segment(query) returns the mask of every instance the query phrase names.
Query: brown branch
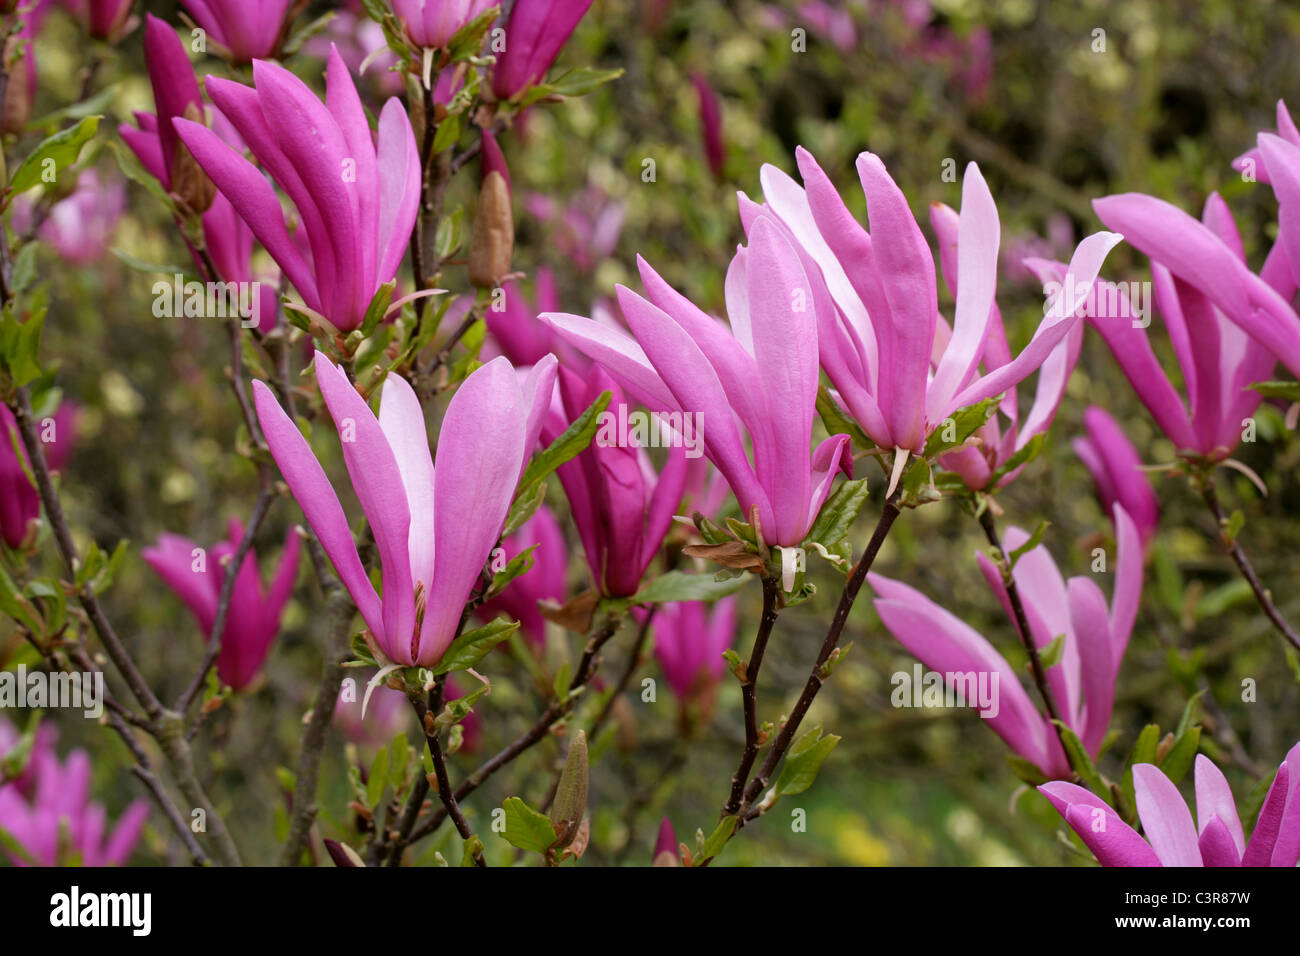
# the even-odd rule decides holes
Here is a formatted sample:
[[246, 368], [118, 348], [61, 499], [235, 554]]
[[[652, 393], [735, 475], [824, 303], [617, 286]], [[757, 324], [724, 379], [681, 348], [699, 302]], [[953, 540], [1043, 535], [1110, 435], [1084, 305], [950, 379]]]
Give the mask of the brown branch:
[[989, 543], [997, 552], [1002, 571], [1002, 577], [1013, 612], [1014, 622], [1023, 647], [1028, 655], [1033, 679], [1043, 701], [1062, 752], [1073, 770], [1073, 765], [1060, 724], [1061, 718], [1028, 623], [1027, 615], [1012, 571], [1011, 558], [1003, 549], [991, 509], [986, 506], [979, 511], [978, 519]]
[[737, 831], [744, 825], [747, 813], [771, 778], [781, 760], [792, 743], [802, 721], [824, 683], [827, 675], [824, 668], [837, 647], [845, 624], [863, 582], [900, 511], [897, 502], [901, 490], [892, 498], [886, 501], [865, 552], [848, 577], [822, 646], [796, 705], [782, 726], [772, 747], [757, 774], [745, 789]]
[[343, 664], [350, 654], [349, 634], [354, 608], [350, 597], [335, 585], [331, 589], [329, 604], [333, 619], [327, 641], [318, 693], [303, 735], [297, 770], [289, 833], [280, 855], [279, 866], [295, 866], [299, 864], [317, 813], [316, 796], [322, 752], [343, 679]]
[[741, 805], [745, 788], [761, 745], [757, 716], [756, 687], [767, 644], [779, 613], [778, 599], [778, 584], [775, 578], [764, 576], [762, 580], [763, 598], [763, 610], [749, 659], [745, 664], [741, 683], [746, 741], [738, 767], [733, 775], [729, 797], [722, 809], [721, 816], [736, 814]]
[[1211, 477], [1207, 476], [1200, 483], [1202, 496], [1218, 525], [1223, 543], [1242, 576], [1247, 582], [1260, 608], [1279, 634], [1295, 648], [1300, 651], [1300, 636], [1286, 620], [1274, 603], [1269, 589], [1260, 580], [1247, 556], [1235, 537], [1228, 537], [1226, 531], [1229, 521], [1220, 502]]
[[[597, 669], [599, 651], [617, 631], [622, 617], [611, 617], [594, 631], [585, 648], [584, 654], [564, 696], [551, 703], [531, 727], [499, 752], [482, 764], [455, 789], [454, 796], [458, 802], [462, 802], [498, 771], [543, 739], [554, 724], [571, 711], [576, 701], [575, 692], [585, 687]], [[412, 832], [408, 843], [412, 843], [435, 831], [447, 817], [445, 809], [433, 814]]]

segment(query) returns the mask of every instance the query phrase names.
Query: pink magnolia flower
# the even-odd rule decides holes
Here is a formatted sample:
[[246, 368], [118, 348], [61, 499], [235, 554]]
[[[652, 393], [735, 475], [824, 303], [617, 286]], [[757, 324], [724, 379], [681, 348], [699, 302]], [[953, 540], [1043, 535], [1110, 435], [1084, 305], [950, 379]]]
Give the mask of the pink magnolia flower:
[[377, 288], [394, 277], [407, 247], [419, 200], [419, 157], [411, 127], [399, 99], [390, 97], [379, 114], [377, 150], [364, 110], [348, 70], [337, 50], [331, 50], [327, 68], [325, 104], [295, 75], [275, 63], [256, 59], [253, 64], [254, 88], [209, 75], [206, 90], [263, 166], [295, 203], [310, 250], [306, 256], [289, 235], [278, 197], [261, 172], [211, 130], [183, 118], [174, 121], [177, 134], [285, 273], [309, 307], [345, 333], [358, 327]]
[[1185, 429], [1179, 398], [1162, 374], [1150, 350], [1122, 329], [1132, 321], [1111, 319], [1099, 308], [1094, 323], [1105, 337], [1109, 328], [1127, 335], [1122, 351], [1111, 348], [1160, 426], [1177, 446], [1208, 454], [1235, 447], [1240, 437], [1227, 434], [1242, 427], [1236, 411], [1247, 404], [1253, 410], [1258, 396], [1240, 394], [1245, 385], [1268, 377], [1271, 359], [1259, 356], [1260, 345], [1295, 373], [1300, 373], [1300, 319], [1288, 301], [1296, 289], [1284, 248], [1286, 226], [1258, 275], [1245, 262], [1240, 239], [1224, 202], [1212, 193], [1201, 222], [1169, 203], [1144, 194], [1130, 193], [1094, 199], [1093, 206], [1102, 222], [1124, 230], [1127, 241], [1151, 259], [1156, 300], [1169, 326], [1181, 366], [1209, 384], [1190, 394], [1194, 418]]
[[699, 100], [699, 110], [702, 140], [709, 168], [716, 178], [721, 179], [724, 174], [726, 155], [726, 146], [723, 138], [721, 105], [715, 91], [705, 75], [698, 73], [691, 75], [691, 82]]
[[726, 674], [728, 667], [722, 655], [733, 643], [737, 621], [737, 611], [735, 597], [726, 597], [716, 602], [711, 609], [703, 602], [697, 601], [666, 604], [657, 608], [650, 625], [654, 640], [654, 653], [665, 679], [680, 701], [711, 697], [718, 684]]
[[532, 568], [509, 583], [500, 595], [481, 604], [478, 614], [483, 621], [490, 621], [502, 612], [520, 623], [520, 632], [535, 646], [544, 646], [546, 638], [544, 618], [538, 609], [539, 600], [549, 600], [563, 605], [567, 592], [568, 550], [561, 527], [549, 509], [544, 504], [517, 532], [501, 542], [506, 561], [510, 560], [534, 545]]
[[126, 26], [133, 4], [133, 0], [63, 0], [62, 5], [70, 15], [83, 23], [89, 36], [97, 39], [116, 40]]
[[[1284, 251], [1289, 270], [1276, 266], [1269, 274], [1269, 263], [1265, 264], [1265, 275], [1286, 301], [1292, 301], [1300, 281], [1300, 136], [1295, 136], [1294, 124], [1281, 136], [1265, 133], [1258, 135], [1259, 148], [1279, 205], [1277, 245]], [[1294, 371], [1297, 357], [1293, 351], [1284, 355], [1279, 352], [1278, 357]], [[1292, 344], [1299, 336], [1293, 334], [1288, 337]], [[1284, 111], [1279, 107], [1279, 122]]]
[[766, 208], [783, 223], [818, 280], [818, 296], [831, 304], [818, 310], [820, 359], [842, 399], [868, 436], [882, 448], [895, 449], [895, 480], [908, 453], [921, 453], [928, 435], [957, 410], [1002, 393], [1038, 369], [1078, 322], [1078, 311], [1107, 253], [1122, 237], [1102, 231], [1080, 242], [1059, 291], [1051, 298], [1047, 315], [1022, 353], [981, 377], [976, 374], [994, 309], [1000, 229], [996, 207], [975, 163], [966, 169], [961, 215], [954, 217], [947, 240], [956, 239], [955, 310], [951, 329], [938, 315], [934, 260], [903, 194], [874, 154], [862, 153], [857, 162], [872, 228], [870, 234], [857, 223], [812, 155], [800, 147], [796, 154], [805, 187], [772, 166], [764, 166], [761, 178], [766, 207], [742, 200], [742, 217]]
[[[1096, 756], [1105, 735], [1113, 708], [1115, 679], [1135, 621], [1142, 583], [1142, 547], [1136, 528], [1121, 505], [1114, 509], [1118, 547], [1114, 590], [1110, 606], [1092, 577], [1076, 576], [1065, 582], [1046, 547], [1039, 545], [1019, 557], [1013, 572], [1036, 648], [1043, 649], [1058, 635], [1065, 635], [1059, 663], [1047, 669], [1047, 681], [1063, 721], [1076, 732], [1088, 752]], [[968, 674], [996, 674], [995, 705], [986, 717], [989, 725], [1017, 754], [1037, 765], [1049, 778], [1068, 776], [1071, 770], [1052, 726], [1019, 682], [1016, 671], [992, 645], [965, 622], [909, 586], [872, 572], [867, 579], [879, 596], [874, 603], [882, 624], [928, 668], [944, 674], [949, 687]], [[1007, 615], [1017, 627], [1000, 570], [986, 555], [976, 552], [981, 570]], [[1003, 544], [1008, 554], [1026, 543], [1030, 535], [1015, 527], [1007, 529]]]
[[397, 374], [384, 381], [380, 414], [377, 418], [343, 372], [319, 351], [315, 358], [316, 381], [340, 435], [345, 463], [354, 489], [373, 532], [384, 579], [381, 599], [362, 565], [339, 499], [304, 437], [263, 382], [254, 381], [255, 405], [269, 448], [293, 494], [361, 614], [379, 651], [394, 663], [406, 666], [435, 664], [452, 641], [464, 607], [505, 522], [518, 480], [536, 443], [555, 378], [554, 357], [522, 374], [500, 357], [475, 370], [457, 390], [448, 407], [439, 433], [437, 483], [422, 410], [411, 386]]
[[[671, 448], [664, 468], [657, 476], [644, 448], [620, 442], [602, 426], [590, 446], [556, 471], [569, 502], [596, 588], [602, 596], [629, 596], [636, 592], [643, 576], [663, 542], [682, 497], [686, 474], [686, 451], [679, 445]], [[552, 442], [606, 390], [611, 391], [607, 423], [627, 414], [624, 394], [602, 369], [593, 369], [584, 375], [562, 367], [559, 375], [558, 408], [553, 409], [543, 428], [543, 437]]]
[[516, 0], [505, 24], [505, 50], [498, 57], [493, 72], [493, 93], [499, 100], [509, 100], [541, 81], [580, 21], [591, 5], [592, 0]]
[[1134, 320], [1136, 310], [1109, 284], [1096, 291], [1090, 318], [1143, 403], [1175, 446], [1216, 461], [1227, 457], [1241, 440], [1242, 421], [1257, 408], [1261, 396], [1247, 386], [1269, 378], [1275, 362], [1264, 341], [1247, 326], [1260, 326], [1264, 309], [1273, 309], [1279, 317], [1289, 312], [1300, 338], [1300, 322], [1274, 289], [1247, 267], [1239, 235], [1225, 202], [1216, 193], [1209, 196], [1200, 222], [1161, 200], [1135, 193], [1096, 199], [1093, 204], [1102, 221], [1124, 230], [1129, 242], [1150, 257], [1155, 303], [1163, 318], [1187, 390], [1187, 407], [1163, 370], [1143, 324]]
[[[1231, 166], [1238, 171], [1250, 176], [1254, 181], [1271, 184], [1269, 169], [1257, 144], [1233, 160]], [[1283, 100], [1279, 99], [1276, 105], [1276, 116], [1277, 122], [1276, 135], [1291, 145], [1300, 147], [1300, 133]]]
[[549, 352], [561, 357], [565, 367], [573, 367], [569, 361], [570, 356], [582, 357], [558, 337], [550, 327], [538, 318], [539, 313], [553, 311], [559, 308], [559, 298], [553, 273], [550, 269], [542, 268], [537, 270], [532, 299], [526, 294], [518, 280], [503, 284], [502, 306], [500, 310], [489, 308], [485, 314], [485, 322], [493, 342], [512, 363], [518, 365], [531, 365]]
[[[298, 569], [301, 539], [292, 528], [286, 536], [278, 568], [269, 586], [264, 586], [254, 552], [250, 549], [236, 576], [217, 661], [217, 674], [223, 683], [237, 690], [247, 686], [260, 670], [279, 631], [282, 612], [292, 592]], [[224, 560], [234, 556], [245, 533], [241, 521], [229, 520], [227, 538], [206, 551], [185, 537], [164, 532], [155, 546], [142, 550], [142, 557], [191, 610], [206, 640], [214, 624], [225, 571]]]
[[[649, 301], [619, 285], [616, 292], [632, 336], [591, 319], [565, 314], [543, 315], [564, 338], [603, 366], [628, 394], [654, 412], [688, 412], [696, 415], [704, 454], [722, 472], [746, 515], [757, 506], [766, 542], [790, 547], [802, 542], [831, 490], [836, 473], [853, 474], [848, 435], [834, 435], [810, 452], [818, 378], [819, 325], [827, 305], [816, 297], [809, 275], [778, 220], [763, 210], [748, 222], [749, 246], [738, 250], [727, 275], [726, 290], [730, 328], [711, 317], [667, 284], [644, 260], [637, 259]], [[748, 431], [754, 462], [747, 455], [741, 429]]]
[[206, 30], [213, 40], [230, 51], [233, 60], [238, 63], [273, 56], [278, 50], [286, 29], [286, 17], [293, 5], [293, 0], [181, 0], [199, 26]]
[[[18, 549], [28, 537], [31, 524], [39, 518], [41, 505], [38, 491], [28, 478], [25, 467], [27, 460], [24, 450], [22, 462], [15, 454], [13, 440], [17, 438], [17, 423], [7, 406], [0, 405], [0, 536], [10, 548]], [[50, 419], [39, 424], [38, 434], [44, 441], [44, 453], [48, 467], [54, 472], [64, 468], [74, 446], [77, 412], [73, 403], [64, 402]]]
[[1278, 768], [1248, 842], [1226, 777], [1205, 755], [1197, 755], [1195, 766], [1196, 822], [1175, 785], [1153, 764], [1138, 764], [1133, 767], [1134, 792], [1145, 839], [1124, 822], [1108, 804], [1080, 786], [1057, 780], [1038, 787], [1103, 866], [1256, 867], [1260, 866], [1295, 867], [1300, 857], [1300, 781], [1290, 779], [1300, 774], [1300, 744], [1295, 745]]
[[[51, 244], [64, 260], [73, 265], [87, 265], [100, 259], [108, 249], [126, 204], [126, 189], [124, 180], [115, 179], [105, 184], [94, 167], [81, 172], [72, 193], [53, 204], [37, 231], [38, 236]], [[15, 198], [13, 203], [12, 222], [15, 232], [26, 232], [31, 222], [31, 201], [26, 193]]]
[[393, 8], [413, 43], [420, 47], [437, 48], [445, 47], [455, 33], [493, 5], [492, 0], [393, 0]]
[[[1076, 323], [1047, 355], [1040, 366], [1034, 402], [1023, 420], [1020, 415], [1017, 384], [1008, 387], [995, 413], [976, 431], [977, 444], [956, 449], [940, 456], [939, 464], [957, 474], [971, 490], [986, 490], [993, 484], [1000, 488], [1012, 482], [1020, 471], [1019, 466], [996, 478], [1012, 458], [1051, 426], [1080, 353], [1084, 330], [1083, 323]], [[941, 202], [931, 206], [931, 223], [939, 239], [941, 271], [953, 297], [958, 297], [957, 274], [959, 215]], [[991, 307], [981, 360], [985, 373], [990, 374], [1010, 364], [1011, 356], [999, 309], [996, 304]], [[1036, 273], [1047, 289], [1060, 286], [1065, 280], [1066, 266], [1030, 258], [1024, 265]], [[1004, 428], [999, 415], [1007, 420]]]
[[[89, 756], [82, 749], [71, 751], [65, 761], [59, 761], [50, 736], [38, 734], [25, 774], [16, 781], [0, 782], [0, 828], [14, 840], [19, 850], [5, 853], [14, 865], [62, 866], [77, 865], [97, 867], [125, 864], [137, 842], [149, 808], [142, 798], [129, 803], [110, 833], [106, 833], [107, 813], [101, 803], [90, 800], [91, 768]], [[6, 721], [0, 717], [0, 758], [18, 737]]]
[[1084, 413], [1083, 422], [1087, 435], [1073, 440], [1072, 447], [1093, 476], [1104, 509], [1113, 516], [1118, 504], [1131, 517], [1144, 546], [1148, 546], [1158, 526], [1159, 505], [1137, 451], [1112, 416], [1102, 408], [1092, 405]]
[[[120, 134], [144, 167], [170, 191], [180, 151], [185, 149], [173, 128], [173, 121], [187, 114], [203, 116], [205, 109], [191, 65], [179, 37], [167, 23], [151, 15], [145, 15], [144, 50], [158, 115], [136, 112], [137, 128], [124, 123], [118, 127]], [[217, 192], [202, 219], [204, 245], [218, 273], [210, 279], [242, 283], [254, 281], [252, 262], [254, 237], [252, 231], [225, 195]], [[259, 282], [259, 330], [268, 331], [274, 327], [278, 311], [278, 276], [267, 276]], [[222, 112], [212, 108], [210, 117], [214, 133], [240, 154], [247, 147]], [[206, 263], [196, 250], [191, 250], [200, 272], [206, 275]]]

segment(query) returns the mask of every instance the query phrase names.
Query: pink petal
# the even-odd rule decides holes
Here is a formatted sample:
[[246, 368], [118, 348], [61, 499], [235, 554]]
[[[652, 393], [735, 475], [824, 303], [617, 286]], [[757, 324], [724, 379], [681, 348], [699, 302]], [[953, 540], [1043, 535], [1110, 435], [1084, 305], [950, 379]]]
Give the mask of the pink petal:
[[1153, 764], [1137, 764], [1132, 768], [1137, 808], [1148, 841], [1165, 866], [1199, 867], [1203, 865], [1199, 850], [1197, 833], [1187, 806], [1174, 784]]

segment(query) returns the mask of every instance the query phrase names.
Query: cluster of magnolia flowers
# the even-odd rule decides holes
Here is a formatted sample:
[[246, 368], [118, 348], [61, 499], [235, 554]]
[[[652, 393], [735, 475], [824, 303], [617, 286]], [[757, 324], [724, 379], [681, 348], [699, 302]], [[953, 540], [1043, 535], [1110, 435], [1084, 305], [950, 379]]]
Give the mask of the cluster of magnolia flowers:
[[[312, 359], [316, 389], [336, 430], [350, 486], [372, 536], [379, 578], [367, 571], [338, 491], [274, 383], [253, 381], [253, 408], [269, 453], [364, 623], [368, 647], [382, 666], [436, 668], [460, 631], [467, 606], [486, 621], [504, 612], [537, 647], [547, 640], [540, 606], [568, 599], [568, 554], [557, 518], [546, 506], [501, 540], [528, 463], [606, 393], [610, 409], [633, 402], [660, 416], [702, 416], [702, 461], [673, 446], [658, 465], [638, 446], [593, 444], [557, 469], [597, 598], [631, 598], [683, 512], [718, 517], [728, 488], [764, 550], [803, 546], [842, 476], [852, 480], [858, 430], [889, 470], [888, 501], [904, 493], [907, 468], [960, 411], [991, 402], [995, 412], [936, 461], [972, 494], [987, 494], [1016, 479], [1031, 444], [1051, 427], [1090, 324], [1103, 338], [1157, 424], [1183, 454], [1209, 464], [1230, 461], [1242, 427], [1278, 361], [1300, 377], [1300, 321], [1291, 305], [1300, 275], [1300, 135], [1280, 105], [1278, 128], [1242, 159], [1279, 197], [1279, 239], [1260, 273], [1250, 270], [1227, 204], [1212, 194], [1200, 221], [1155, 197], [1129, 194], [1098, 199], [1095, 211], [1109, 229], [1083, 238], [1066, 263], [1034, 258], [1025, 264], [1054, 294], [1028, 345], [1012, 355], [996, 300], [1001, 230], [996, 204], [976, 164], [966, 168], [960, 210], [931, 208], [938, 259], [880, 157], [864, 152], [856, 162], [871, 229], [858, 222], [818, 161], [802, 147], [795, 156], [802, 184], [771, 165], [760, 171], [763, 201], [737, 197], [744, 238], [725, 274], [725, 322], [698, 306], [638, 258], [643, 293], [617, 287], [618, 316], [566, 314], [544, 281], [534, 308], [519, 294], [486, 320], [497, 354], [466, 375], [446, 405], [432, 451], [424, 408], [413, 384], [395, 371], [383, 378], [377, 414], [342, 363], [317, 350]], [[346, 335], [362, 328], [378, 293], [395, 278], [409, 247], [421, 197], [421, 152], [406, 109], [395, 95], [381, 105], [374, 133], [344, 52], [328, 49], [324, 99], [272, 57], [283, 42], [288, 0], [248, 16], [237, 3], [191, 0], [184, 5], [235, 63], [251, 62], [252, 86], [210, 75], [200, 85], [174, 28], [147, 15], [143, 37], [156, 108], [119, 131], [146, 170], [201, 217], [204, 249], [195, 266], [207, 277], [240, 283], [263, 278], [262, 333], [275, 327], [282, 283], [315, 326]], [[869, 575], [881, 622], [908, 650], [936, 672], [998, 672], [1004, 699], [989, 726], [1047, 781], [1040, 789], [1104, 865], [1294, 865], [1300, 855], [1300, 751], [1280, 763], [1249, 843], [1225, 778], [1206, 757], [1196, 760], [1197, 821], [1157, 766], [1137, 764], [1132, 779], [1144, 840], [1103, 797], [1068, 781], [1076, 771], [1058, 724], [1096, 758], [1107, 734], [1122, 660], [1137, 618], [1146, 549], [1159, 511], [1137, 451], [1104, 409], [1089, 409], [1076, 446], [1112, 518], [1118, 553], [1110, 598], [1087, 576], [1064, 577], [1047, 548], [1022, 529], [1008, 529], [1003, 546], [1019, 556], [1007, 574], [981, 553], [978, 565], [1023, 643], [1044, 652], [1064, 635], [1044, 680], [1060, 713], [1042, 712], [1002, 653], [958, 616], [900, 581]], [[59, 858], [57, 834], [68, 833], [85, 860], [120, 861], [140, 828], [134, 806], [102, 848], [103, 812], [85, 801], [85, 755], [60, 765], [47, 746], [17, 779], [0, 781], [0, 823], [40, 862]], [[252, 684], [271, 649], [297, 576], [301, 537], [291, 530], [269, 584], [250, 550], [237, 570], [216, 666], [220, 680], [236, 690]], [[712, 607], [689, 601], [643, 613], [665, 679], [682, 701], [708, 701], [722, 678], [737, 619], [733, 598]], [[491, 94], [507, 101], [542, 78], [590, 2], [518, 0], [509, 17], [510, 43], [491, 71]], [[194, 541], [166, 534], [143, 556], [209, 634], [216, 624], [223, 565], [245, 535], [238, 521], [196, 574]], [[1150, 258], [1156, 302], [1180, 367], [1185, 397], [1172, 384], [1129, 305], [1099, 278], [1108, 252], [1124, 239]], [[394, 11], [414, 46], [439, 49], [489, 5], [394, 2]], [[17, 548], [40, 509], [19, 456], [0, 442], [4, 539]], [[480, 607], [472, 602], [498, 545], [509, 559], [531, 549], [533, 567]], [[812, 444], [824, 371], [835, 413], [854, 427]], [[508, 175], [496, 141], [483, 135], [486, 175]], [[255, 241], [281, 274], [255, 276]], [[1023, 415], [1016, 390], [1036, 373], [1036, 394]], [[375, 701], [378, 722], [402, 708], [400, 696]], [[955, 303], [951, 321], [939, 313], [940, 277]]]

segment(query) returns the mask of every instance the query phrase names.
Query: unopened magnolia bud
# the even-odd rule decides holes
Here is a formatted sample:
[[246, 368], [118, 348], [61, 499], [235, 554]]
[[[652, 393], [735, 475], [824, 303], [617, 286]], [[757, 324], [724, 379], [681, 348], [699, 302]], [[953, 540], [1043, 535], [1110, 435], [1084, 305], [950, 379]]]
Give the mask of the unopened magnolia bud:
[[551, 810], [550, 817], [557, 836], [555, 847], [561, 849], [569, 846], [577, 835], [586, 809], [588, 782], [588, 751], [585, 731], [580, 730], [572, 742], [557, 787]]
[[26, 60], [29, 51], [24, 50], [22, 54], [14, 59], [15, 50], [22, 41], [21, 37], [12, 34], [6, 42], [3, 53], [4, 61], [8, 65], [9, 73], [0, 114], [0, 132], [7, 134], [21, 132], [30, 115], [34, 90], [30, 86]]
[[[182, 199], [191, 209], [200, 214], [206, 212], [211, 206], [215, 198], [216, 187], [184, 144], [177, 141], [171, 172], [171, 192]], [[195, 122], [204, 123], [204, 118], [198, 104], [190, 103], [185, 107], [184, 118]]]
[[475, 217], [469, 255], [469, 279], [472, 285], [481, 288], [494, 288], [510, 270], [513, 248], [514, 228], [510, 192], [504, 177], [498, 172], [492, 171], [484, 178]]

